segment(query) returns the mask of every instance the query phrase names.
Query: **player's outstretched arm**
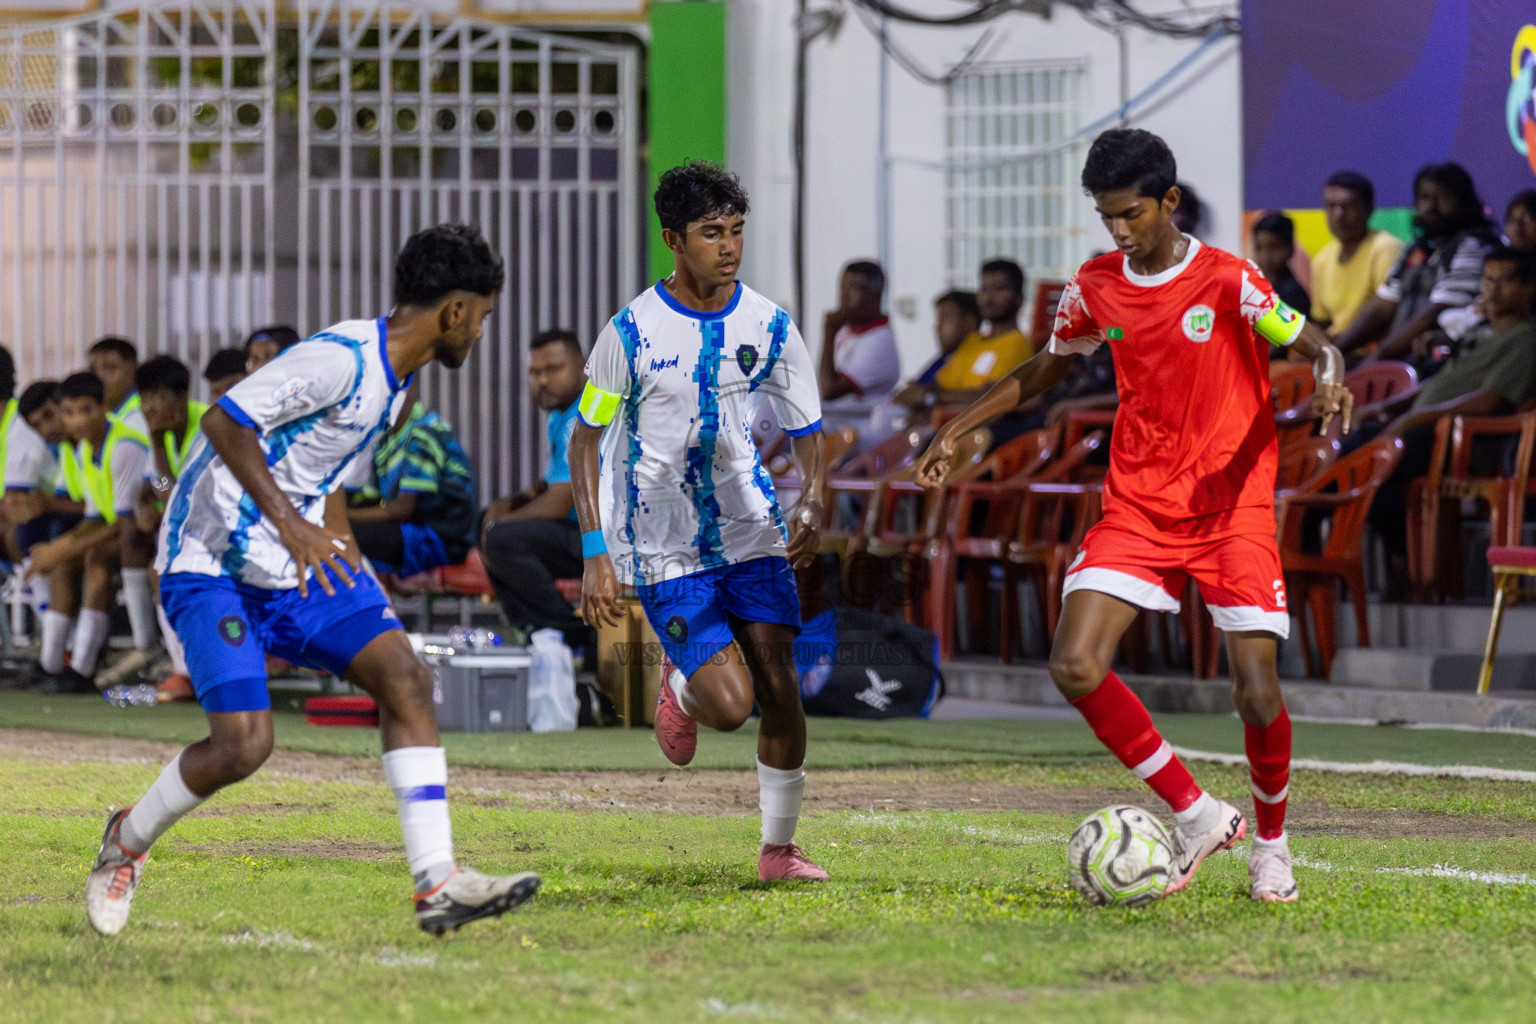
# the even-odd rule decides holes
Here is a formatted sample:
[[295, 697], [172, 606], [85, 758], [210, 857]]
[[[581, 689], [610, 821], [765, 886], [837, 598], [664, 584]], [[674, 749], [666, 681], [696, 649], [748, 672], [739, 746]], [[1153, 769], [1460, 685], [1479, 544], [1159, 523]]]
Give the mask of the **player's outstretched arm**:
[[599, 446], [603, 428], [591, 426], [579, 419], [573, 428], [568, 449], [568, 457], [574, 503], [582, 533], [584, 561], [581, 612], [582, 619], [590, 626], [615, 625], [621, 620], [617, 602], [618, 583], [611, 559], [602, 540], [602, 527], [597, 497], [599, 474]]
[[1343, 356], [1321, 329], [1307, 321], [1291, 347], [1311, 361], [1316, 384], [1312, 400], [1312, 413], [1321, 419], [1320, 429], [1325, 430], [1335, 414], [1341, 418], [1343, 432], [1348, 433], [1351, 427], [1353, 395], [1344, 383], [1345, 370]]
[[925, 487], [935, 488], [943, 485], [952, 459], [955, 440], [1005, 414], [1053, 387], [1065, 378], [1076, 355], [1056, 355], [1047, 348], [1037, 353], [995, 384], [980, 398], [942, 428], [934, 437], [918, 464], [915, 478]]
[[808, 566], [819, 553], [820, 533], [824, 516], [822, 498], [824, 494], [826, 470], [825, 441], [822, 431], [818, 429], [802, 436], [792, 436], [791, 443], [794, 462], [804, 484], [800, 499], [790, 514], [790, 531], [787, 556], [792, 566], [797, 569]]
[[349, 546], [347, 537], [333, 530], [316, 526], [302, 516], [271, 477], [256, 429], [242, 425], [216, 404], [202, 416], [201, 427], [210, 444], [263, 514], [275, 526], [280, 539], [295, 561], [300, 595], [308, 597], [307, 577], [312, 570], [317, 583], [327, 595], [335, 595], [332, 574], [348, 587], [354, 586], [353, 575], [360, 570], [355, 545]]

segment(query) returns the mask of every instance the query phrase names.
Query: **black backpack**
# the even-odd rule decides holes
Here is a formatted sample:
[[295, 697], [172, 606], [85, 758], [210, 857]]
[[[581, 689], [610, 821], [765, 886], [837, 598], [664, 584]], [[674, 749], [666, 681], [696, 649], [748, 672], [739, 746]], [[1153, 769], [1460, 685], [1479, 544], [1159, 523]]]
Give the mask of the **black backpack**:
[[812, 620], [797, 645], [803, 705], [807, 714], [873, 719], [917, 716], [927, 718], [945, 688], [938, 666], [937, 638], [929, 631], [891, 616], [857, 608], [835, 608], [817, 631]]

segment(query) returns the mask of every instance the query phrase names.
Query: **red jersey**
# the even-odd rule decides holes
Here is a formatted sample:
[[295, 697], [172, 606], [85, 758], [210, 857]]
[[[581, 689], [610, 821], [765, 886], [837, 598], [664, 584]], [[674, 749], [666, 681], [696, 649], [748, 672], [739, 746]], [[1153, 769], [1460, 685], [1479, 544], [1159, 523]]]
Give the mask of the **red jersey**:
[[[1272, 534], [1277, 452], [1266, 344], [1254, 334], [1253, 325], [1279, 303], [1273, 289], [1253, 263], [1192, 239], [1182, 262], [1151, 277], [1133, 273], [1120, 253], [1105, 254], [1085, 263], [1064, 290], [1049, 347], [1055, 355], [1088, 354], [1107, 341], [1111, 348], [1120, 402], [1114, 426], [1104, 497], [1104, 517], [1136, 532], [1210, 539], [1237, 533]], [[1301, 331], [1302, 321], [1297, 317], [1290, 341]]]

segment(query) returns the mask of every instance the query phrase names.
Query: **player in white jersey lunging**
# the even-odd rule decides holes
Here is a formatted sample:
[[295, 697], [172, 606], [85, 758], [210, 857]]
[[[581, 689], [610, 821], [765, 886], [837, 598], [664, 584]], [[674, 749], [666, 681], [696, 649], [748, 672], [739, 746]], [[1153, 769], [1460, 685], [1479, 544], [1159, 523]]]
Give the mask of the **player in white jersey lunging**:
[[[749, 197], [734, 176], [714, 165], [691, 163], [662, 174], [655, 196], [656, 211], [676, 263], [673, 274], [636, 298], [602, 330], [587, 364], [588, 379], [568, 452], [585, 559], [582, 614], [589, 624], [617, 622], [618, 578], [633, 584], [666, 652], [655, 733], [668, 760], [683, 766], [695, 755], [697, 723], [728, 732], [742, 726], [757, 705], [761, 712], [757, 760], [762, 818], [761, 880], [823, 880], [829, 877], [793, 842], [804, 790], [805, 723], [791, 647], [802, 623], [791, 563], [806, 564], [818, 549], [825, 456], [816, 369], [789, 315], [736, 280]], [[766, 398], [791, 440], [806, 495], [786, 521], [751, 435], [752, 411]]]
[[208, 719], [210, 736], [183, 749], [136, 804], [111, 814], [86, 890], [88, 915], [97, 932], [111, 936], [122, 929], [149, 850], [158, 837], [217, 790], [250, 776], [268, 757], [274, 740], [264, 661], [267, 654], [332, 672], [370, 693], [379, 703], [386, 779], [397, 799], [420, 927], [434, 935], [516, 907], [534, 895], [540, 880], [530, 873], [495, 878], [455, 865], [445, 790], [448, 772], [433, 713], [431, 673], [416, 657], [383, 591], [360, 567], [359, 549], [347, 526], [345, 485], [370, 471], [373, 445], [400, 411], [414, 372], [432, 361], [458, 368], [478, 340], [504, 279], [502, 261], [472, 227], [440, 226], [412, 235], [395, 261], [393, 311], [375, 321], [346, 321], [296, 345], [233, 387], [202, 419], [203, 439], [196, 442], [168, 500], [157, 557], [162, 605], [182, 642], [193, 685]]

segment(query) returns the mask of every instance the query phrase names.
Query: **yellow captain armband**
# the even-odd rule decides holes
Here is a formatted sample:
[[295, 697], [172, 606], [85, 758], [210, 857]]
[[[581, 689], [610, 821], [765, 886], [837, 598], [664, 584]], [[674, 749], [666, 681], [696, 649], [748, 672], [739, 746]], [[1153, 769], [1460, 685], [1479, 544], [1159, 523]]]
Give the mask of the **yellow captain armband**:
[[582, 421], [590, 427], [604, 427], [611, 422], [616, 414], [620, 400], [619, 395], [601, 390], [589, 381], [585, 386], [578, 405], [578, 413]]
[[1254, 331], [1274, 345], [1282, 347], [1291, 344], [1300, 334], [1306, 322], [1306, 318], [1283, 302], [1277, 300], [1274, 306], [1254, 324]]

